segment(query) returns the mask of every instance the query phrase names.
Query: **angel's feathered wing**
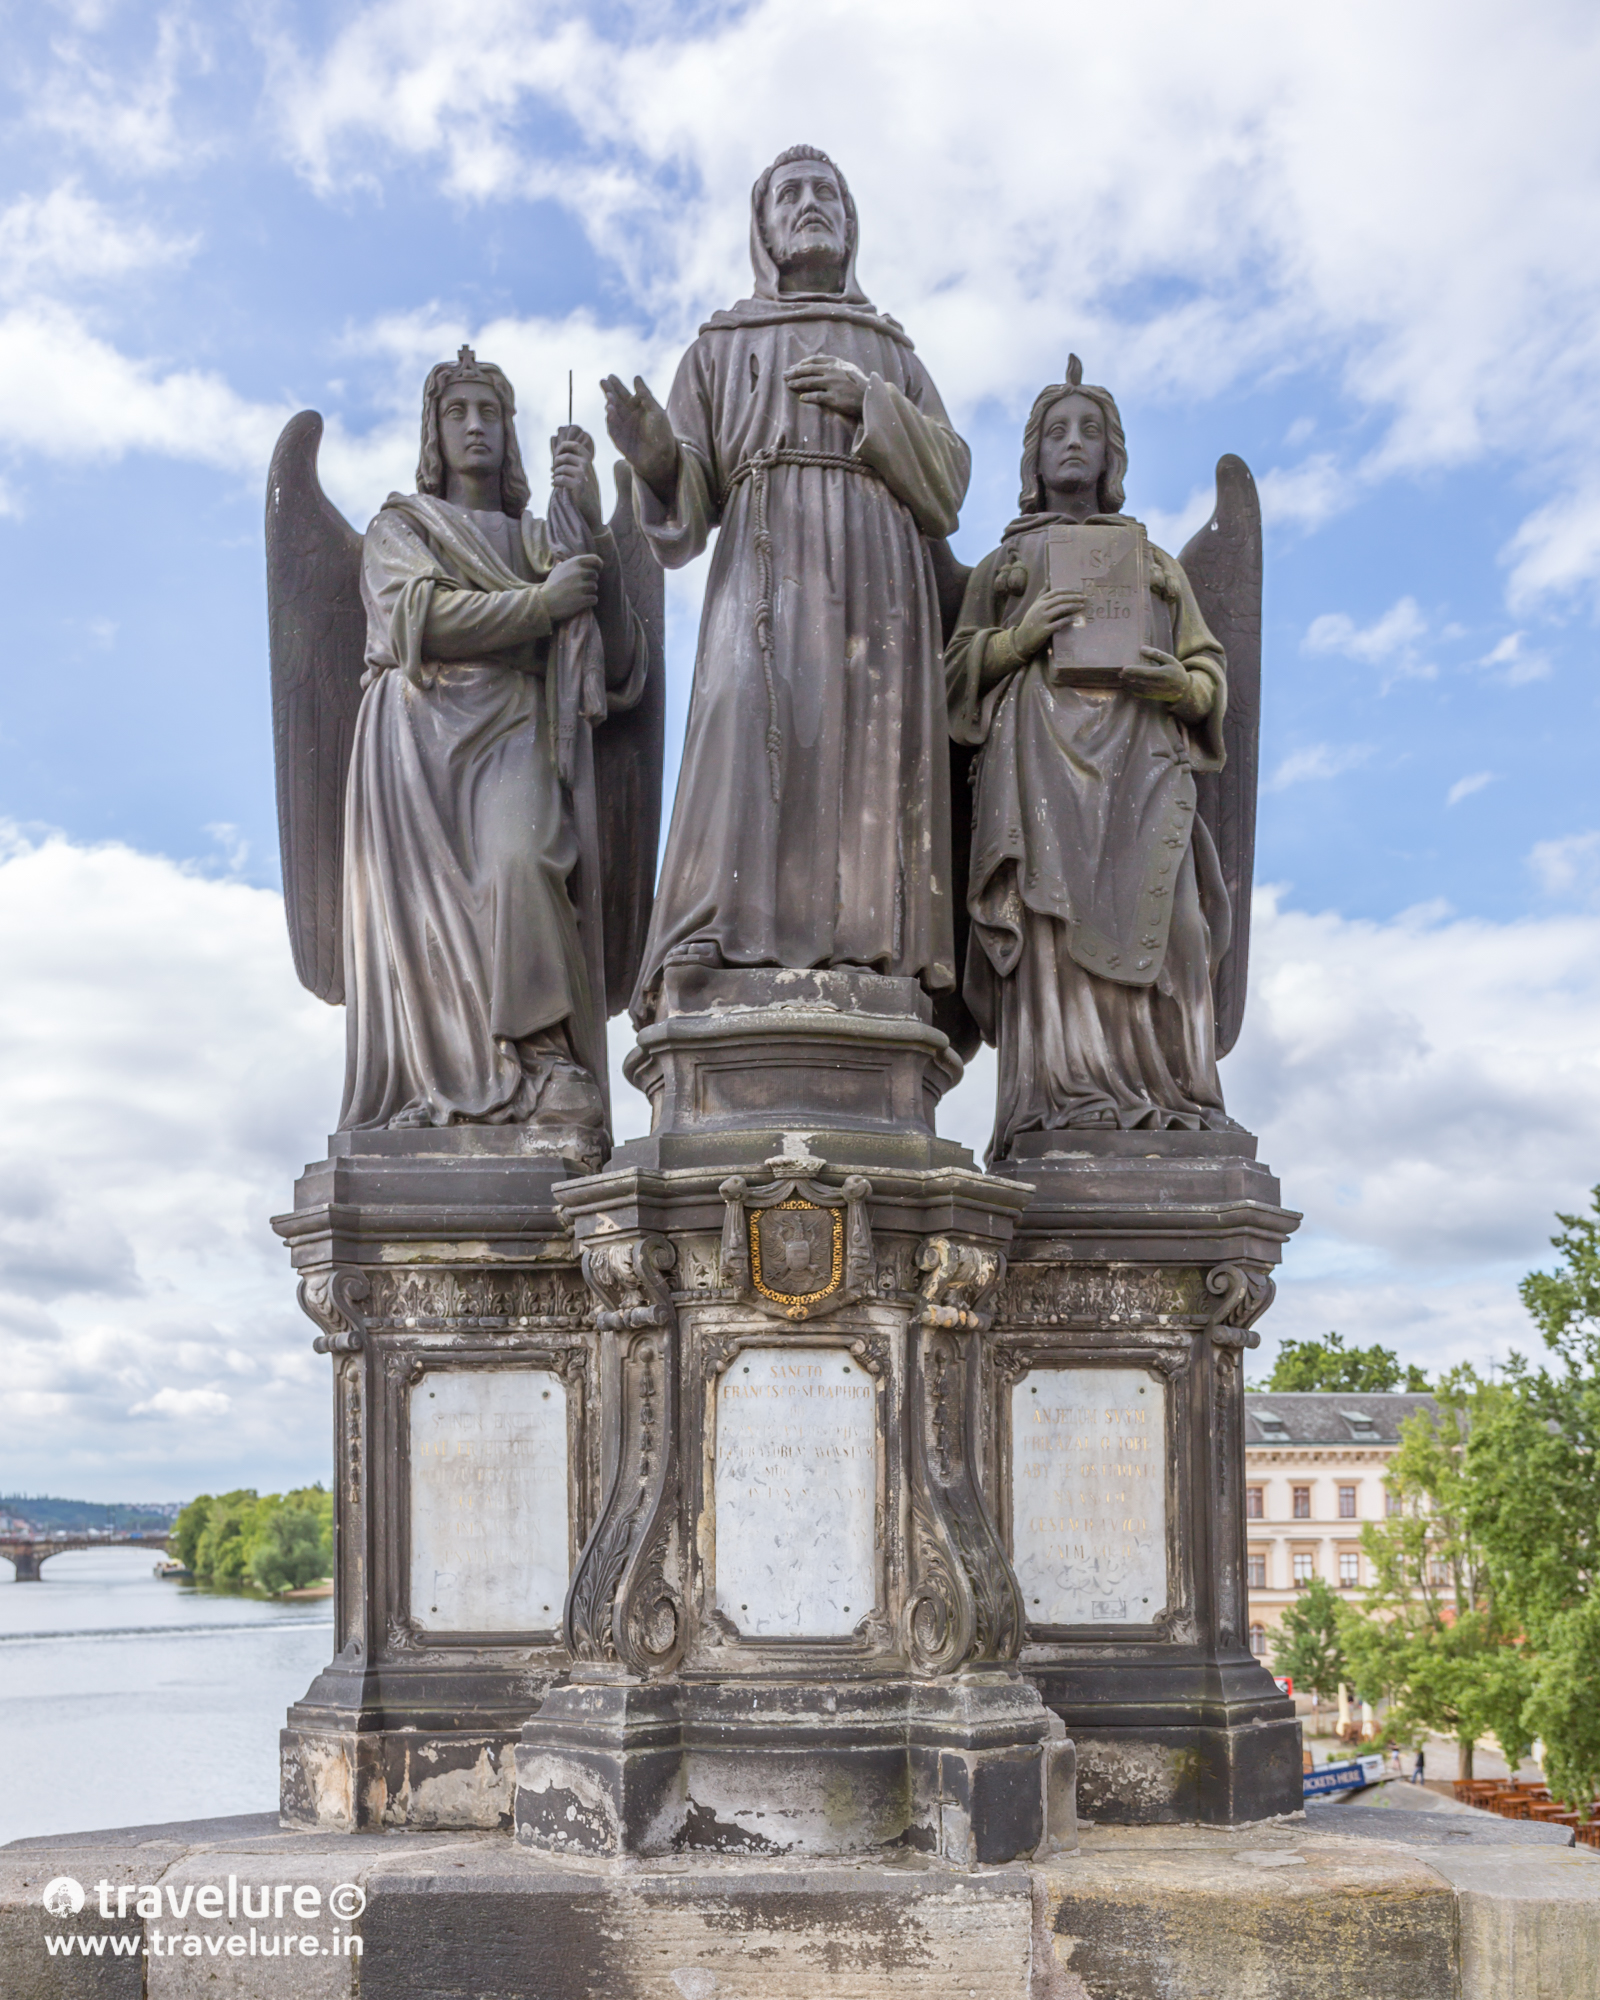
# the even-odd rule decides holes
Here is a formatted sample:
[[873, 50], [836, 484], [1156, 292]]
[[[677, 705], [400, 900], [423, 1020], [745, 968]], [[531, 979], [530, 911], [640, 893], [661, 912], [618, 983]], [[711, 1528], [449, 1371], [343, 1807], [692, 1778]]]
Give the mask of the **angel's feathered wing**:
[[286, 424], [274, 452], [268, 478], [265, 528], [273, 715], [281, 857], [286, 913], [296, 971], [304, 986], [331, 1005], [344, 1001], [341, 916], [344, 791], [361, 691], [366, 624], [360, 593], [362, 538], [322, 493], [316, 469], [323, 422], [319, 413], [304, 410]]
[[1260, 507], [1254, 480], [1243, 459], [1229, 453], [1219, 460], [1216, 471], [1217, 502], [1211, 518], [1184, 547], [1180, 559], [1207, 625], [1225, 649], [1229, 698], [1224, 723], [1226, 762], [1222, 772], [1197, 777], [1198, 809], [1215, 841], [1233, 908], [1231, 943], [1214, 976], [1218, 1056], [1228, 1054], [1238, 1038], [1245, 1006], [1248, 973], [1259, 748], [1261, 657], [1262, 543]]
[[665, 690], [664, 655], [664, 574], [635, 522], [630, 468], [619, 462], [615, 467], [617, 502], [609, 525], [618, 549], [629, 601], [643, 623], [650, 655], [645, 690], [635, 707], [612, 716], [595, 730], [593, 751], [604, 927], [606, 1015], [617, 1013], [627, 1005], [637, 979], [652, 909], [661, 817]]

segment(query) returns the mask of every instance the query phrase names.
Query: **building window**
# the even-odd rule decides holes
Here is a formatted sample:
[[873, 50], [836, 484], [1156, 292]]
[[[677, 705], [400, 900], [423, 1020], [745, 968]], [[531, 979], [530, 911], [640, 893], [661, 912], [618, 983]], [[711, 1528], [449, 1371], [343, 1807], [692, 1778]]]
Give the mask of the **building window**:
[[1358, 1552], [1348, 1551], [1339, 1554], [1339, 1580], [1341, 1589], [1348, 1589], [1358, 1587], [1360, 1582], [1360, 1560]]
[[1341, 1485], [1338, 1490], [1338, 1505], [1339, 1517], [1343, 1519], [1355, 1519], [1357, 1515], [1357, 1491], [1355, 1485]]
[[1263, 1519], [1265, 1515], [1264, 1502], [1264, 1489], [1259, 1486], [1249, 1486], [1246, 1493], [1246, 1513], [1248, 1519], [1256, 1520]]
[[1292, 1557], [1292, 1568], [1294, 1582], [1297, 1588], [1307, 1584], [1314, 1578], [1314, 1554], [1310, 1552], [1295, 1552]]
[[1311, 1505], [1311, 1490], [1309, 1486], [1294, 1486], [1293, 1491], [1293, 1500], [1292, 1511], [1294, 1519], [1310, 1519], [1312, 1514]]
[[1247, 1558], [1247, 1588], [1254, 1590], [1264, 1590], [1267, 1586], [1267, 1560], [1264, 1552], [1250, 1552]]
[[1400, 1496], [1386, 1486], [1385, 1491], [1385, 1516], [1393, 1517], [1402, 1511], [1402, 1504]]
[[1428, 1564], [1429, 1582], [1435, 1586], [1448, 1586], [1452, 1580], [1451, 1569], [1446, 1561], [1438, 1557], [1430, 1557]]
[[1252, 1654], [1259, 1658], [1265, 1657], [1267, 1650], [1267, 1637], [1265, 1627], [1259, 1623], [1254, 1623], [1249, 1628], [1249, 1647]]

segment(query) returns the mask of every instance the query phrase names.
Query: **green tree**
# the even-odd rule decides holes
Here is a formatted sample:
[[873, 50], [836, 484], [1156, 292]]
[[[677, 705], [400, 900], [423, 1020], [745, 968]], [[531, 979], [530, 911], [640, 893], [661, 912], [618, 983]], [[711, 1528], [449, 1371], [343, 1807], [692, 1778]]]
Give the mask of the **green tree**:
[[1558, 1215], [1562, 1231], [1550, 1240], [1561, 1256], [1555, 1271], [1529, 1273], [1519, 1292], [1540, 1331], [1550, 1358], [1540, 1367], [1513, 1353], [1504, 1371], [1501, 1392], [1475, 1419], [1467, 1446], [1465, 1520], [1484, 1551], [1497, 1600], [1526, 1636], [1535, 1676], [1527, 1712], [1527, 1729], [1543, 1738], [1545, 1771], [1554, 1794], [1585, 1811], [1600, 1791], [1600, 1716], [1593, 1693], [1600, 1680], [1600, 1262], [1600, 1191], [1595, 1189], [1588, 1216]]
[[1363, 1526], [1362, 1539], [1376, 1576], [1362, 1608], [1345, 1607], [1339, 1622], [1351, 1683], [1365, 1701], [1390, 1703], [1385, 1734], [1405, 1738], [1427, 1730], [1456, 1738], [1460, 1777], [1471, 1777], [1475, 1742], [1492, 1730], [1513, 1766], [1526, 1754], [1530, 1738], [1522, 1711], [1531, 1687], [1530, 1663], [1495, 1591], [1493, 1569], [1482, 1541], [1473, 1531], [1469, 1440], [1477, 1426], [1492, 1419], [1510, 1394], [1503, 1386], [1481, 1382], [1469, 1367], [1443, 1377], [1436, 1389], [1438, 1414], [1423, 1412], [1405, 1423], [1386, 1482], [1400, 1505], [1395, 1515]]
[[330, 1574], [332, 1563], [332, 1496], [319, 1485], [268, 1498], [259, 1506], [257, 1523], [249, 1544], [248, 1563], [250, 1577], [258, 1587], [270, 1593], [305, 1587]]
[[169, 1542], [170, 1551], [188, 1570], [195, 1570], [198, 1543], [207, 1524], [214, 1499], [208, 1494], [202, 1494], [185, 1506], [178, 1515]]
[[1552, 1793], [1573, 1809], [1590, 1814], [1595, 1801], [1600, 1799], [1600, 1704], [1595, 1695], [1600, 1686], [1600, 1601], [1592, 1596], [1583, 1603], [1557, 1615], [1544, 1630], [1535, 1661], [1535, 1681], [1524, 1711], [1527, 1727], [1543, 1741], [1543, 1770]]
[[1339, 1332], [1331, 1332], [1325, 1340], [1285, 1340], [1280, 1346], [1265, 1388], [1272, 1391], [1388, 1392], [1403, 1386], [1407, 1392], [1425, 1392], [1429, 1386], [1424, 1371], [1413, 1363], [1403, 1368], [1394, 1352], [1376, 1344], [1366, 1348], [1346, 1347]]
[[1324, 1579], [1313, 1579], [1285, 1610], [1274, 1642], [1274, 1671], [1281, 1676], [1292, 1676], [1295, 1686], [1328, 1698], [1336, 1694], [1339, 1684], [1348, 1678], [1340, 1630], [1340, 1603]]
[[211, 1503], [204, 1527], [198, 1538], [192, 1567], [197, 1581], [211, 1588], [238, 1588], [244, 1583], [248, 1570], [248, 1546], [257, 1523], [258, 1496], [254, 1489], [241, 1489], [216, 1497]]

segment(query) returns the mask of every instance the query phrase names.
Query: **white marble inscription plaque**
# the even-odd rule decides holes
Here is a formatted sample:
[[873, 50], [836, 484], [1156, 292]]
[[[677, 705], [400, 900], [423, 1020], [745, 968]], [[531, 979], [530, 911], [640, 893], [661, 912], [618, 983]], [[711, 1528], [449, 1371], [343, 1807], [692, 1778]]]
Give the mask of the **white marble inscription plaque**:
[[1034, 1368], [1012, 1390], [1012, 1488], [1014, 1561], [1030, 1626], [1150, 1623], [1167, 1603], [1165, 1509], [1165, 1383], [1141, 1368]]
[[787, 1345], [740, 1350], [720, 1379], [717, 1392], [714, 1502], [716, 1607], [746, 1635], [766, 1637], [847, 1637], [876, 1602], [877, 1393], [873, 1378], [854, 1358], [837, 1347]]
[[557, 1375], [545, 1369], [501, 1368], [427, 1372], [410, 1390], [410, 1615], [423, 1629], [445, 1631], [544, 1631], [559, 1627], [569, 1575], [566, 1388]]

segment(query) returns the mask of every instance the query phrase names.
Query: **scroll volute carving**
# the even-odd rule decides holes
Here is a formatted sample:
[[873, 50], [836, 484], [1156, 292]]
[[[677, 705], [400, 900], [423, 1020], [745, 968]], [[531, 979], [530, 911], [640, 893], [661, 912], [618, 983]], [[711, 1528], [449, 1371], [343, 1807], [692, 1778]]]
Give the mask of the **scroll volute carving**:
[[983, 1404], [978, 1333], [991, 1325], [993, 1301], [1005, 1269], [1005, 1258], [992, 1249], [938, 1236], [925, 1243], [917, 1261], [925, 1276], [912, 1332], [908, 1392], [908, 1425], [911, 1442], [912, 1587], [906, 1609], [906, 1645], [917, 1672], [947, 1674], [969, 1663], [1013, 1659], [1021, 1647], [1024, 1617], [1021, 1593], [983, 1495], [978, 1470], [979, 1426]]
[[1217, 1302], [1207, 1319], [1207, 1331], [1217, 1348], [1238, 1351], [1259, 1346], [1260, 1336], [1254, 1325], [1265, 1313], [1275, 1297], [1275, 1283], [1267, 1273], [1238, 1264], [1224, 1263], [1213, 1267], [1206, 1275], [1206, 1291]]
[[678, 1369], [676, 1312], [667, 1280], [676, 1256], [665, 1237], [649, 1235], [588, 1246], [583, 1253], [583, 1275], [596, 1301], [595, 1325], [615, 1350], [602, 1371], [602, 1421], [615, 1445], [612, 1476], [596, 1523], [574, 1573], [564, 1612], [565, 1641], [575, 1660], [619, 1663], [639, 1674], [660, 1674], [677, 1665], [687, 1636], [683, 1600], [673, 1572], [679, 1478], [677, 1449]]
[[302, 1309], [321, 1330], [313, 1341], [314, 1352], [341, 1355], [360, 1352], [364, 1346], [368, 1320], [362, 1308], [371, 1295], [368, 1275], [358, 1267], [339, 1265], [303, 1277], [298, 1287], [298, 1300]]

